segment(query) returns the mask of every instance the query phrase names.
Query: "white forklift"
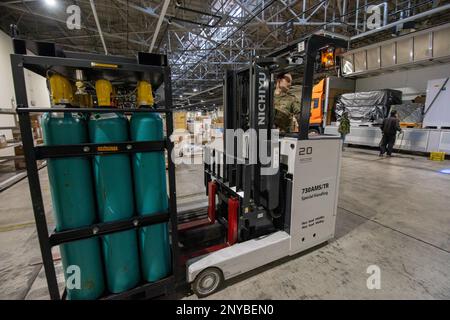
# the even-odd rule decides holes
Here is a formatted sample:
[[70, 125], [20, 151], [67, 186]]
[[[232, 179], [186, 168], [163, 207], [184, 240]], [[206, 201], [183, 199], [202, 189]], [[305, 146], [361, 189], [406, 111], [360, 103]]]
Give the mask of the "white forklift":
[[[315, 35], [290, 44], [265, 58], [255, 59], [248, 68], [227, 72], [224, 85], [224, 129], [240, 130], [246, 132], [241, 147], [237, 138], [224, 135], [223, 149], [205, 149], [205, 183], [209, 200], [206, 217], [185, 221], [179, 224], [179, 232], [186, 271], [186, 278], [197, 296], [204, 297], [218, 290], [224, 281], [284, 257], [293, 255], [323, 243], [334, 237], [337, 205], [342, 142], [338, 136], [308, 136], [313, 77], [317, 58], [321, 51], [346, 47], [347, 43], [341, 40]], [[274, 110], [273, 104], [274, 76], [279, 73], [303, 68], [302, 108], [298, 132], [277, 137], [269, 133], [262, 144], [259, 132], [273, 128]], [[257, 145], [257, 152], [264, 144], [268, 145], [270, 162], [262, 163], [259, 158], [253, 161], [249, 148]], [[256, 134], [246, 134], [253, 129]]]

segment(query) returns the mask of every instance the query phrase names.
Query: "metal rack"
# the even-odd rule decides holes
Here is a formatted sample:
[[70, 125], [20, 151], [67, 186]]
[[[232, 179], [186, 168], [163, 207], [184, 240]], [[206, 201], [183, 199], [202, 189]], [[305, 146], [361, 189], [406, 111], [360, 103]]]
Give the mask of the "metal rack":
[[[140, 53], [137, 60], [127, 58], [67, 52], [64, 57], [56, 56], [55, 45], [46, 43], [37, 43], [37, 56], [26, 56], [27, 43], [23, 40], [14, 39], [15, 54], [11, 55], [12, 69], [20, 128], [27, 169], [29, 185], [37, 231], [50, 298], [56, 300], [65, 299], [66, 291], [61, 295], [58, 287], [52, 251], [52, 247], [63, 243], [100, 236], [116, 232], [139, 228], [169, 221], [171, 233], [172, 275], [153, 283], [142, 283], [137, 287], [123, 293], [105, 295], [100, 299], [140, 299], [149, 298], [173, 292], [179, 279], [178, 258], [177, 212], [176, 203], [175, 167], [171, 157], [173, 145], [169, 138], [173, 131], [172, 110], [171, 75], [166, 56]], [[28, 107], [24, 74], [24, 68], [44, 76], [49, 67], [64, 74], [70, 68], [82, 68], [90, 74], [105, 72], [110, 75], [115, 73], [132, 77], [149, 79], [155, 87], [164, 83], [165, 109], [144, 108], [136, 109], [112, 109], [116, 113], [151, 112], [166, 114], [166, 138], [160, 141], [147, 141], [100, 144], [90, 143], [75, 145], [60, 145], [54, 146], [34, 145], [30, 121], [30, 112], [75, 112], [88, 113], [113, 112], [107, 108], [84, 109], [74, 108], [40, 108]], [[108, 154], [146, 152], [162, 152], [167, 151], [168, 165], [169, 197], [168, 211], [145, 216], [136, 216], [130, 219], [87, 226], [58, 232], [53, 231], [49, 236], [36, 160], [63, 157], [89, 157]], [[118, 64], [118, 70], [101, 70], [95, 69], [93, 62]], [[100, 148], [111, 144], [118, 148]]]

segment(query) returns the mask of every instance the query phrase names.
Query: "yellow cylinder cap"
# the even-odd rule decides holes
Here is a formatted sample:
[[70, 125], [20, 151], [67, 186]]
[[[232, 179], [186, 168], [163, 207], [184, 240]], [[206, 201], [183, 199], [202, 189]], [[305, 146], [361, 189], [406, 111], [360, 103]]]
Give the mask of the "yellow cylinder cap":
[[110, 81], [102, 79], [96, 81], [95, 86], [97, 97], [98, 102], [98, 106], [111, 106], [112, 85]]
[[63, 76], [58, 74], [54, 74], [49, 77], [50, 90], [52, 103], [53, 105], [64, 104], [71, 104], [73, 101], [73, 93], [72, 86], [70, 82], [67, 78]]
[[152, 92], [152, 87], [150, 83], [146, 81], [139, 81], [137, 87], [137, 105], [140, 106], [149, 106], [153, 105], [154, 101], [153, 95]]

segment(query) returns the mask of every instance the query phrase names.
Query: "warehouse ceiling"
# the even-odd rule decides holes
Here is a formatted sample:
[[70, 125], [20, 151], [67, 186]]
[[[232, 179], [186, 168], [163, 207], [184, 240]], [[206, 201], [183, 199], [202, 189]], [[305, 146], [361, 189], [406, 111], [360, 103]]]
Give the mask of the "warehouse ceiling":
[[[388, 39], [406, 32], [427, 28], [450, 20], [450, 1], [424, 0], [409, 1], [329, 0], [318, 1], [298, 0], [164, 0], [157, 1], [135, 0], [18, 0], [0, 2], [0, 27], [4, 32], [9, 33], [11, 23], [17, 25], [21, 37], [32, 40], [56, 42], [66, 50], [105, 53], [116, 55], [133, 56], [137, 51], [167, 53], [172, 70], [173, 88], [175, 103], [187, 102], [186, 97], [193, 95], [200, 101], [204, 101], [219, 89], [225, 68], [241, 68], [255, 55], [264, 55], [303, 36], [313, 33], [322, 33], [347, 39], [351, 48]], [[404, 20], [406, 24], [373, 30], [367, 23], [374, 11], [380, 9], [382, 26]], [[67, 22], [73, 12], [67, 10], [72, 4], [80, 8], [80, 28], [70, 29]], [[369, 10], [370, 6], [378, 5]]]

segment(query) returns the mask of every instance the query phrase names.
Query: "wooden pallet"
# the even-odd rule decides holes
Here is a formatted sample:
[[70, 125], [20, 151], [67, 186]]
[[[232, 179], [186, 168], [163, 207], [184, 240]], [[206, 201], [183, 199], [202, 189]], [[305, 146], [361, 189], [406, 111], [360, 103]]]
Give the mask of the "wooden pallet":
[[400, 127], [403, 128], [420, 128], [422, 127], [422, 123], [408, 122], [400, 122]]

